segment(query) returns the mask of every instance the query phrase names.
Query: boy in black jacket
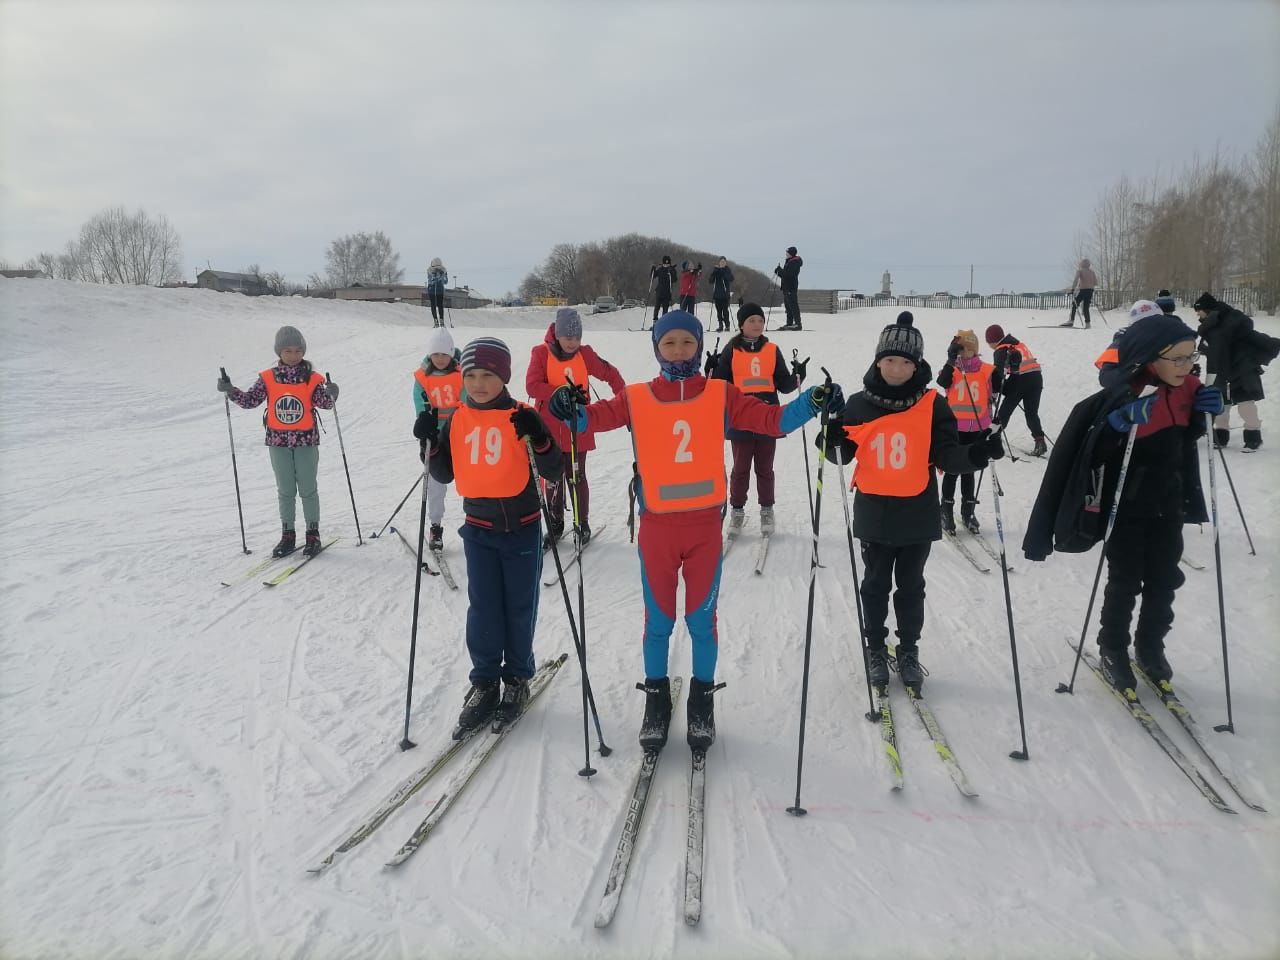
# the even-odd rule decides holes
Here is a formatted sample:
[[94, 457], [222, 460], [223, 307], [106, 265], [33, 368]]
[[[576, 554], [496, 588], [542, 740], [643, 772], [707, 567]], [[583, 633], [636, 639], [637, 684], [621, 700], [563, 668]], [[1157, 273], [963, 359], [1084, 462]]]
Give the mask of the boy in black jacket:
[[[1162, 315], [1152, 304], [1146, 315], [1116, 335], [1114, 362], [1105, 362], [1098, 377], [1104, 389], [1076, 404], [1053, 451], [1027, 527], [1022, 550], [1029, 560], [1044, 560], [1054, 549], [1082, 553], [1103, 537], [1130, 431], [1137, 432], [1113, 530], [1105, 546], [1108, 568], [1098, 639], [1103, 674], [1117, 689], [1132, 696], [1136, 683], [1129, 657], [1131, 615], [1139, 595], [1143, 599], [1134, 636], [1135, 660], [1155, 683], [1168, 683], [1173, 673], [1164, 654], [1164, 639], [1172, 625], [1174, 593], [1185, 580], [1180, 568], [1183, 524], [1208, 521], [1200, 482], [1196, 442], [1205, 432], [1205, 413], [1216, 415], [1224, 408], [1219, 389], [1205, 386], [1190, 372], [1196, 360], [1195, 332], [1174, 315]], [[1141, 397], [1144, 387], [1156, 385], [1156, 393]]]
[[677, 283], [677, 272], [669, 255], [663, 255], [660, 265], [654, 265], [651, 269], [651, 285], [655, 290], [655, 296], [653, 322], [656, 322], [660, 314], [664, 315], [671, 310], [672, 302], [673, 284]]
[[539, 474], [551, 485], [560, 480], [564, 459], [536, 410], [515, 401], [507, 390], [511, 369], [509, 349], [501, 340], [485, 337], [467, 344], [460, 357], [465, 400], [442, 426], [429, 406], [417, 419], [413, 434], [430, 448], [430, 477], [442, 484], [454, 483], [463, 499], [465, 522], [459, 533], [464, 545], [468, 576], [467, 646], [472, 661], [471, 682], [454, 736], [458, 740], [492, 718], [499, 724], [512, 721], [526, 705], [535, 666], [532, 644], [537, 615], [542, 559], [541, 502], [530, 467], [526, 439], [531, 445]]
[[893, 599], [898, 635], [897, 668], [905, 685], [919, 693], [924, 675], [919, 663], [918, 643], [924, 622], [925, 582], [923, 572], [933, 542], [942, 538], [939, 499], [934, 467], [948, 473], [974, 472], [1003, 454], [998, 436], [967, 446], [960, 445], [955, 416], [943, 397], [931, 388], [932, 371], [923, 357], [923, 339], [906, 310], [880, 336], [874, 363], [864, 377], [864, 390], [849, 398], [840, 419], [831, 421], [826, 438], [826, 458], [844, 464], [857, 457], [853, 481], [856, 491], [853, 510], [854, 535], [860, 540], [865, 569], [860, 592], [864, 610], [869, 680], [877, 688], [887, 685], [886, 625], [890, 588], [897, 579]]
[[798, 300], [798, 276], [803, 263], [795, 246], [787, 247], [785, 262], [775, 268], [774, 274], [778, 276], [785, 308], [786, 322], [779, 330], [802, 330], [802, 324]]

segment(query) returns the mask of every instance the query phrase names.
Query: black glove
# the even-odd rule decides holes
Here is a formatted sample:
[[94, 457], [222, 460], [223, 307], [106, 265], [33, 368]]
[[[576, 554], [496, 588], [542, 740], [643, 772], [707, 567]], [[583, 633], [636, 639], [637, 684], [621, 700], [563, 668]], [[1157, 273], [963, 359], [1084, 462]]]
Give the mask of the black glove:
[[780, 265], [776, 266], [774, 271], [775, 275], [782, 277], [782, 270]]
[[575, 406], [586, 406], [589, 402], [589, 398], [584, 387], [578, 384], [560, 386], [552, 395], [548, 402], [548, 410], [555, 419], [568, 423], [573, 417]]
[[970, 463], [977, 469], [985, 468], [989, 461], [1001, 459], [1004, 455], [1003, 440], [999, 434], [987, 434], [981, 442], [970, 445], [969, 450]]
[[806, 392], [815, 412], [820, 414], [825, 405], [831, 417], [835, 418], [840, 416], [844, 409], [845, 403], [843, 392], [839, 384], [831, 383], [830, 385], [824, 384], [812, 387]]
[[792, 365], [792, 374], [796, 377], [799, 384], [803, 384], [807, 374], [807, 364], [810, 358], [807, 358], [803, 361], [793, 358]]
[[708, 352], [704, 364], [704, 374], [709, 377], [719, 364], [720, 352]]
[[948, 363], [954, 364], [959, 357], [962, 351], [962, 347], [958, 340], [953, 339], [947, 350], [947, 359]]
[[325, 382], [325, 388], [328, 395], [332, 401], [336, 403], [339, 395], [339, 388], [337, 384], [330, 380]]
[[418, 415], [413, 428], [413, 436], [422, 442], [434, 446], [439, 440], [439, 425], [436, 412], [429, 405], [423, 412]]
[[541, 417], [534, 409], [526, 407], [520, 407], [512, 413], [510, 420], [519, 437], [529, 440], [535, 447], [539, 447], [549, 440], [549, 434]]

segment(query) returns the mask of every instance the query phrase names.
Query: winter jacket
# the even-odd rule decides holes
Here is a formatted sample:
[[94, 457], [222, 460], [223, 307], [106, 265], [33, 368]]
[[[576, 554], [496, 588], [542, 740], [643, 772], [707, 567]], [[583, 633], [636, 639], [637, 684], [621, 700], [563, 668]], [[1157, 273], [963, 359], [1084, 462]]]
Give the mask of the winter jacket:
[[[522, 492], [511, 498], [463, 498], [463, 507], [467, 523], [498, 532], [510, 532], [541, 521], [541, 500], [531, 472], [529, 480]], [[451, 456], [450, 431], [455, 421], [451, 419], [441, 427], [436, 445], [432, 448], [428, 466], [431, 477], [443, 485], [454, 482], [454, 470]], [[562, 475], [564, 458], [553, 440], [549, 439], [541, 449], [534, 447], [534, 457], [540, 476], [549, 483], [555, 483]], [[481, 405], [468, 396], [466, 405], [474, 409], [497, 409], [514, 411], [518, 405], [505, 388], [498, 398]]]
[[[549, 326], [543, 342], [532, 349], [526, 377], [526, 392], [535, 402], [535, 406], [562, 451], [569, 451], [571, 436], [569, 429], [563, 422], [552, 416], [547, 408], [551, 396], [555, 391], [546, 376], [548, 356], [560, 360], [569, 360], [575, 355], [564, 353], [556, 340], [554, 323]], [[617, 369], [597, 355], [591, 346], [581, 345], [577, 351], [584, 359], [588, 375], [608, 384], [615, 397], [625, 388], [625, 381]], [[575, 447], [580, 454], [596, 449], [592, 431], [579, 432]], [[590, 384], [581, 384], [586, 390]]]
[[[926, 489], [913, 497], [899, 497], [855, 492], [853, 512], [854, 536], [862, 541], [897, 546], [903, 546], [940, 540], [942, 536], [939, 496], [935, 470], [930, 469]], [[944, 396], [938, 395], [933, 402], [929, 456], [930, 465], [945, 473], [970, 473], [976, 470], [971, 451], [982, 448], [960, 443], [955, 417]], [[853, 426], [904, 411], [887, 408], [878, 397], [888, 389], [874, 364], [863, 379], [867, 389], [850, 397], [840, 418], [842, 425]], [[821, 433], [814, 444], [825, 449], [827, 459], [836, 463], [847, 463], [856, 457], [858, 446], [844, 434], [839, 445], [825, 443]], [[904, 409], [912, 408], [931, 387], [932, 371], [923, 360], [911, 382], [919, 396]]]
[[[1134, 399], [1137, 393], [1126, 383], [1117, 389], [1104, 389], [1077, 403], [1066, 421], [1051, 454], [1028, 522], [1023, 544], [1024, 555], [1031, 560], [1043, 560], [1055, 550], [1068, 553], [1086, 552], [1102, 539], [1114, 497], [1128, 436], [1112, 429], [1105, 418], [1112, 411]], [[1149, 423], [1139, 426], [1117, 516], [1131, 519], [1180, 517], [1184, 523], [1202, 523], [1208, 520], [1200, 479], [1196, 441], [1205, 432], [1204, 417], [1191, 411], [1195, 392], [1201, 384], [1197, 378], [1188, 376], [1181, 387], [1174, 389], [1160, 383]], [[1138, 386], [1151, 380], [1143, 373], [1134, 381]]]
[[1228, 404], [1262, 400], [1264, 396], [1261, 373], [1263, 366], [1275, 358], [1280, 342], [1255, 330], [1252, 319], [1240, 311], [1222, 303], [1219, 308], [1208, 315], [1199, 325], [1198, 332], [1202, 340], [1200, 348], [1206, 357], [1206, 369], [1215, 385], [1222, 387]]
[[443, 267], [437, 268], [432, 267], [428, 272], [426, 285], [429, 292], [444, 293], [448, 281], [448, 276], [447, 272]]
[[[763, 335], [754, 342], [745, 340], [740, 333], [730, 340], [720, 353], [717, 365], [711, 374], [711, 378], [733, 381], [733, 354], [735, 350], [751, 353], [772, 349], [777, 352], [773, 373], [774, 391], [749, 394], [764, 403], [775, 406], [779, 404], [779, 394], [792, 392], [798, 388], [798, 380], [792, 373], [780, 349]], [[764, 435], [730, 427], [725, 433], [728, 440], [744, 440], [755, 439]], [[777, 433], [768, 436], [778, 437]]]
[[680, 276], [679, 294], [682, 298], [688, 296], [697, 297], [697, 286], [702, 270], [702, 266], [700, 263], [691, 269], [683, 271]]
[[[275, 447], [292, 447], [319, 446], [320, 440], [318, 420], [317, 425], [308, 431], [265, 429], [265, 445]], [[267, 400], [266, 385], [260, 375], [252, 388], [246, 391], [233, 388], [227, 395], [232, 402], [245, 409], [255, 408]], [[287, 384], [305, 383], [314, 371], [309, 361], [304, 360], [295, 366], [288, 366], [280, 362], [272, 369], [277, 382]], [[313, 391], [311, 400], [314, 407], [327, 410], [333, 408], [334, 403], [323, 385], [318, 385]]]
[[651, 269], [651, 277], [659, 299], [671, 300], [673, 285], [677, 280], [677, 272], [675, 267], [669, 264], [665, 264], [660, 266], [656, 266]]
[[798, 256], [788, 256], [783, 265], [775, 268], [775, 274], [780, 277], [780, 288], [785, 291], [798, 291], [798, 275], [804, 261]]
[[717, 266], [710, 272], [709, 281], [713, 299], [725, 301], [731, 297], [731, 287], [734, 281], [734, 276], [730, 268]]
[[[1021, 342], [1012, 335], [1006, 335], [993, 349], [992, 363], [996, 366], [992, 376], [992, 393], [1001, 393], [1005, 379], [1005, 372], [1011, 361], [1012, 356], [1017, 355], [1021, 364], [1021, 355], [1013, 347]], [[1023, 374], [1019, 372], [1010, 372], [1009, 379]], [[1041, 371], [1031, 371], [1037, 373]]]

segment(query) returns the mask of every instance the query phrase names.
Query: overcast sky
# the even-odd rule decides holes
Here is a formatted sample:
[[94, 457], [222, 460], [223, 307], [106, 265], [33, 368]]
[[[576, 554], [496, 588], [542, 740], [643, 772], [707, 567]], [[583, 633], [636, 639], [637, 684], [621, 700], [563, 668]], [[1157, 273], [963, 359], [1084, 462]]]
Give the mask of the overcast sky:
[[207, 265], [233, 271], [254, 262], [297, 281], [323, 269], [326, 244], [347, 232], [384, 230], [399, 251], [408, 281], [420, 282], [429, 258], [439, 255], [459, 280], [493, 296], [513, 289], [557, 242], [586, 242], [632, 231], [660, 235], [768, 270], [793, 243], [806, 261], [801, 286], [875, 290], [886, 267], [897, 290], [967, 290], [971, 262], [978, 291], [1055, 288], [1069, 283], [1072, 246], [1101, 190], [1120, 177], [1175, 170], [1197, 151], [1249, 151], [1280, 101], [1280, 3], [1269, 0], [1054, 2], [624, 2], [259, 2], [0, 0], [0, 257], [16, 264], [43, 250], [59, 251], [92, 213], [115, 204], [165, 214], [181, 234], [188, 278]]

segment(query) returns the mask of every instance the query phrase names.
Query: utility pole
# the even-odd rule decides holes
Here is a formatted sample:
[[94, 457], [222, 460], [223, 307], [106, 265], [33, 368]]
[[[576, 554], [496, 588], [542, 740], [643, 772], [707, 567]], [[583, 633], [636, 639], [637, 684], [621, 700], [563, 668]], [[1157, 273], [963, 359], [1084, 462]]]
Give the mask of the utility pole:
[[973, 273], [974, 269], [971, 263], [970, 270], [970, 281], [968, 293], [973, 293]]

